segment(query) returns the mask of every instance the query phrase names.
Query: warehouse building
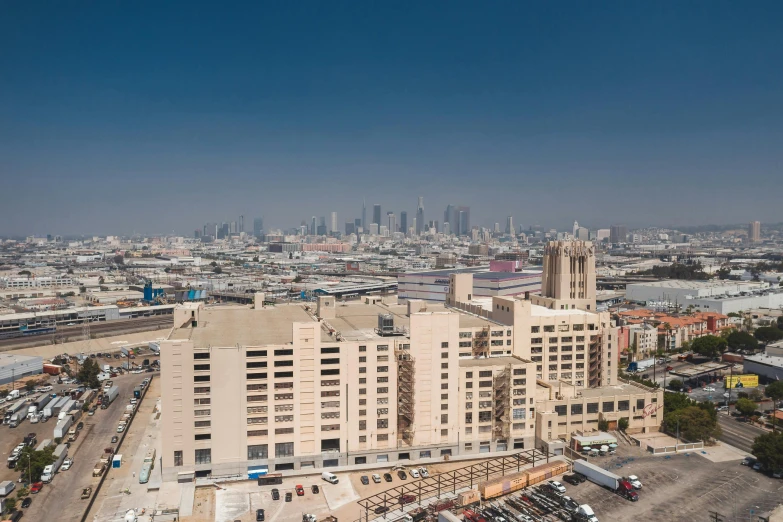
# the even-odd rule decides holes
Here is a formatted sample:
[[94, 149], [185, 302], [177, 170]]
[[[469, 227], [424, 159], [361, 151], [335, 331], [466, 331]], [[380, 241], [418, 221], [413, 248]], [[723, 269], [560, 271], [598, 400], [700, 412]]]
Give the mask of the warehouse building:
[[418, 299], [438, 303], [444, 303], [449, 290], [449, 279], [452, 274], [473, 274], [473, 285], [472, 295], [478, 297], [509, 296], [524, 295], [525, 293], [536, 294], [541, 291], [541, 272], [533, 269], [521, 272], [498, 272], [488, 271], [484, 268], [466, 268], [462, 269], [448, 269], [398, 274], [398, 294], [401, 300]]
[[43, 373], [43, 360], [41, 357], [9, 354], [0, 354], [0, 385], [6, 384], [18, 381], [20, 378]]

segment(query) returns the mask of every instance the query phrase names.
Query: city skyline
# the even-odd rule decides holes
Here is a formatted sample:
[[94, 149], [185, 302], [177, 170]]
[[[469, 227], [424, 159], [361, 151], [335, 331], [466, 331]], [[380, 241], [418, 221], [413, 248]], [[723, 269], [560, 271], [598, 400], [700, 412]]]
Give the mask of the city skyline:
[[195, 1], [184, 24], [182, 5], [105, 5], [82, 9], [56, 5], [18, 4], [6, 7], [0, 64], [0, 170], [11, 185], [0, 193], [1, 235], [68, 234], [192, 233], [193, 224], [224, 216], [255, 215], [260, 207], [269, 226], [292, 227], [305, 216], [347, 210], [358, 216], [361, 198], [415, 218], [417, 197], [425, 197], [425, 220], [436, 218], [448, 203], [471, 205], [471, 223], [489, 227], [511, 214], [516, 222], [565, 227], [576, 219], [585, 224], [692, 225], [779, 221], [774, 191], [759, 190], [779, 178], [783, 113], [778, 94], [783, 72], [769, 65], [783, 61], [783, 36], [774, 23], [783, 9], [780, 3], [758, 2], [739, 10], [732, 3], [664, 9], [619, 3], [613, 6], [496, 4], [477, 10], [469, 3], [451, 3], [449, 9], [415, 4], [322, 7], [253, 5], [241, 10], [215, 10]]

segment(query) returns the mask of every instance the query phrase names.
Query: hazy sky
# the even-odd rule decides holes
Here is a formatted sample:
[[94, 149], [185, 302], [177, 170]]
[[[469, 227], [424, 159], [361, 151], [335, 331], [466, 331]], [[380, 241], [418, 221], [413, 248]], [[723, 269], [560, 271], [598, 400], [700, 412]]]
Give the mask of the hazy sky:
[[442, 220], [446, 203], [470, 204], [473, 224], [489, 225], [513, 214], [516, 223], [568, 227], [575, 218], [586, 226], [747, 222], [751, 220], [782, 221], [780, 207], [783, 153], [783, 1], [600, 2], [402, 2], [248, 2], [241, 8], [191, 0], [187, 2], [3, 2], [0, 12], [0, 234], [172, 232], [188, 234], [206, 222], [263, 216], [269, 226], [293, 226], [303, 219], [338, 211], [338, 223], [360, 215], [362, 197], [386, 210], [415, 212], [417, 196], [425, 197], [425, 218]]

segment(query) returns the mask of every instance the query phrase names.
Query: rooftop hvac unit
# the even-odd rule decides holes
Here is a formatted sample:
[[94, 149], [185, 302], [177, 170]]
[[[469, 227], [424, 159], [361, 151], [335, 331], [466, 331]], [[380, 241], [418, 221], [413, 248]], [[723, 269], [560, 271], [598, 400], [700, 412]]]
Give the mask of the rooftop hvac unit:
[[394, 332], [394, 318], [393, 314], [378, 314], [378, 333], [381, 335], [392, 335]]

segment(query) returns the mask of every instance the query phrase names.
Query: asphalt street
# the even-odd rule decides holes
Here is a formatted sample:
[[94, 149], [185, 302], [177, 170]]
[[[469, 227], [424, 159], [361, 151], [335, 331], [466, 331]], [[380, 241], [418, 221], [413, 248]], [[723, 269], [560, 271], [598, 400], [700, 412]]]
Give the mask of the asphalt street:
[[752, 447], [754, 439], [760, 435], [768, 432], [737, 419], [739, 418], [723, 414], [719, 414], [718, 417], [722, 433], [719, 440], [752, 454]]

